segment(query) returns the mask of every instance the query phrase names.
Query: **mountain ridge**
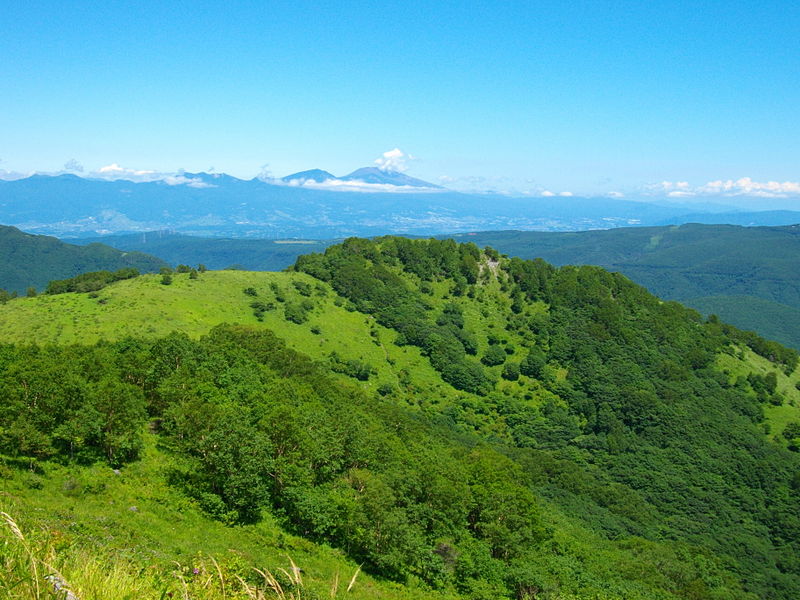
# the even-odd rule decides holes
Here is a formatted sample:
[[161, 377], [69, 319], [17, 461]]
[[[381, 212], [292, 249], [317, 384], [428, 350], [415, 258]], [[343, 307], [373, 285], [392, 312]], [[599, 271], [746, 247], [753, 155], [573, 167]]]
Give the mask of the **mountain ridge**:
[[[304, 238], [327, 239], [394, 234], [427, 236], [468, 231], [513, 229], [567, 231], [653, 225], [687, 214], [686, 206], [667, 203], [649, 203], [614, 198], [548, 197], [519, 197], [496, 194], [468, 194], [440, 188], [335, 181], [338, 185], [297, 185], [266, 179], [241, 180], [224, 174], [184, 173], [157, 181], [95, 180], [70, 175], [44, 176], [0, 182], [0, 221], [28, 231], [65, 237], [169, 229], [195, 235], [249, 238]], [[771, 219], [789, 218], [786, 214]]]
[[98, 242], [82, 245], [69, 244], [53, 237], [26, 233], [14, 227], [0, 225], [0, 288], [10, 292], [23, 293], [32, 287], [40, 291], [52, 280], [69, 278], [86, 272], [103, 270], [114, 271], [121, 269], [134, 268], [143, 273], [156, 272], [168, 264], [161, 259], [138, 251], [123, 251]]

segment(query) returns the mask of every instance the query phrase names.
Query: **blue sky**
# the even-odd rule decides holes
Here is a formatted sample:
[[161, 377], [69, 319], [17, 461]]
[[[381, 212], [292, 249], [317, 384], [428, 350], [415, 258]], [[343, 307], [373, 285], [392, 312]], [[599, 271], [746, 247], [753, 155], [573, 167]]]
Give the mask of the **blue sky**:
[[0, 6], [0, 168], [6, 172], [58, 171], [72, 158], [88, 173], [113, 163], [125, 168], [170, 172], [214, 169], [243, 177], [253, 177], [265, 167], [277, 177], [316, 166], [342, 176], [397, 147], [414, 158], [404, 161], [409, 175], [457, 188], [536, 193], [712, 195], [715, 191], [747, 188], [758, 193], [800, 195], [800, 109], [800, 9], [797, 2], [768, 2], [301, 2], [157, 3], [7, 2]]

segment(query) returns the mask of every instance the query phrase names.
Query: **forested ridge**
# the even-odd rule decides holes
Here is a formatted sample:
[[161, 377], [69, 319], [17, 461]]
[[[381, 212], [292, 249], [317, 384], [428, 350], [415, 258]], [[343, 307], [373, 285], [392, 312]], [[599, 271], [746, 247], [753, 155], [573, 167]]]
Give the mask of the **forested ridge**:
[[7, 299], [10, 294], [22, 294], [30, 289], [41, 292], [51, 280], [72, 277], [89, 271], [108, 270], [114, 271], [132, 269], [144, 272], [156, 272], [167, 264], [161, 259], [141, 252], [124, 252], [101, 243], [94, 243], [83, 246], [79, 246], [63, 242], [53, 237], [26, 233], [14, 227], [0, 225], [0, 301]]
[[[508, 259], [473, 244], [393, 238], [353, 239], [300, 259], [291, 272], [253, 280], [237, 294], [248, 320], [217, 327], [198, 339], [181, 332], [131, 337], [106, 328], [105, 340], [92, 345], [4, 344], [0, 347], [0, 451], [13, 502], [28, 503], [24, 473], [54, 465], [77, 472], [99, 464], [123, 470], [161, 455], [158, 480], [208, 518], [235, 529], [274, 519], [287, 531], [338, 549], [369, 573], [425, 594], [477, 598], [796, 598], [800, 593], [800, 457], [793, 420], [774, 429], [773, 409], [796, 415], [797, 353], [655, 296], [621, 276], [593, 267], [554, 267], [544, 262]], [[191, 281], [182, 273], [166, 284], [144, 276], [138, 290], [168, 298], [174, 286], [199, 295], [214, 273], [203, 273]], [[15, 304], [44, 309], [72, 300], [69, 295], [13, 300], [0, 308], [0, 316], [15, 315]], [[80, 307], [106, 312], [123, 303], [111, 295]], [[103, 495], [89, 486], [85, 495]]]
[[491, 246], [504, 253], [522, 258], [540, 257], [556, 265], [592, 264], [622, 273], [661, 298], [676, 300], [707, 314], [716, 313], [726, 321], [745, 329], [754, 329], [763, 336], [777, 340], [796, 349], [800, 349], [800, 336], [795, 325], [800, 319], [800, 286], [797, 279], [798, 267], [797, 259], [800, 227], [796, 225], [768, 227], [745, 227], [730, 225], [702, 225], [691, 221], [679, 226], [633, 227], [577, 232], [547, 232], [525, 231], [483, 232], [454, 236], [458, 239]]

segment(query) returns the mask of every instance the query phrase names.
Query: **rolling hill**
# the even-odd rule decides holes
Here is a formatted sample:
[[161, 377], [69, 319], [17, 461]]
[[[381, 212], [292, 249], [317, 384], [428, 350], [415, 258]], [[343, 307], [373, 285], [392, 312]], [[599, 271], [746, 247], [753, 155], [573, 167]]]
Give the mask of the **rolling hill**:
[[[374, 241], [353, 239], [299, 259], [291, 272], [225, 271], [174, 275], [169, 284], [155, 274], [117, 282], [92, 295], [70, 293], [12, 300], [0, 308], [0, 391], [8, 404], [0, 419], [0, 449], [6, 493], [0, 504], [24, 516], [25, 530], [66, 530], [70, 542], [59, 547], [67, 567], [83, 556], [132, 548], [119, 571], [143, 573], [139, 595], [180, 592], [180, 578], [156, 575], [175, 559], [186, 588], [213, 599], [257, 584], [249, 565], [280, 566], [271, 553], [303, 556], [309, 588], [301, 590], [288, 567], [280, 582], [303, 597], [344, 595], [344, 585], [330, 586], [338, 568], [349, 574], [357, 563], [372, 576], [354, 597], [483, 598], [795, 598], [800, 588], [798, 553], [800, 455], [785, 434], [799, 418], [797, 353], [653, 296], [624, 277], [595, 267], [553, 267], [544, 262], [502, 258], [496, 251], [445, 241], [385, 238]], [[88, 586], [87, 576], [73, 567], [69, 575]], [[43, 350], [19, 344], [55, 342]]]
[[[800, 323], [800, 240], [797, 227], [751, 227], [691, 224], [679, 226], [626, 228], [579, 232], [544, 232], [522, 231], [484, 232], [452, 235], [454, 239], [492, 246], [507, 254], [524, 258], [540, 257], [556, 265], [594, 264], [624, 274], [662, 298], [680, 301], [706, 314], [717, 314], [724, 320], [744, 329], [752, 330], [800, 350], [800, 333], [794, 323]], [[198, 238], [165, 232], [151, 232], [144, 234], [91, 238], [74, 241], [79, 244], [101, 241], [123, 250], [149, 252], [171, 263], [204, 264], [214, 269], [236, 265], [255, 270], [280, 270], [292, 264], [299, 255], [327, 247], [335, 240], [249, 240]]]

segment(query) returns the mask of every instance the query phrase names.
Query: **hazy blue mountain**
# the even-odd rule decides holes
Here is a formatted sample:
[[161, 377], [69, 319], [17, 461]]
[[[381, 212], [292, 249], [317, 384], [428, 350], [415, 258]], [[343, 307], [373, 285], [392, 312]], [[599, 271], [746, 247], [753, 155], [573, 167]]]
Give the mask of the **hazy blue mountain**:
[[385, 170], [374, 167], [365, 167], [356, 170], [340, 179], [344, 181], [361, 181], [373, 184], [386, 184], [398, 186], [405, 186], [427, 188], [435, 188], [442, 189], [440, 186], [418, 179], [411, 177], [397, 171]]
[[696, 212], [678, 217], [674, 217], [666, 220], [660, 224], [669, 225], [677, 225], [685, 223], [720, 224], [740, 225], [749, 227], [758, 226], [779, 226], [800, 223], [800, 211], [784, 210], [768, 210], [770, 211], [724, 212], [718, 212], [713, 214]]
[[[186, 173], [174, 180], [140, 183], [84, 179], [73, 175], [37, 176], [14, 181], [0, 181], [0, 221], [28, 231], [68, 237], [168, 229], [199, 236], [250, 238], [304, 238], [325, 239], [393, 233], [424, 236], [461, 231], [511, 229], [566, 231], [652, 224], [680, 216], [686, 208], [606, 198], [518, 198], [499, 195], [479, 195], [421, 188], [419, 192], [406, 192], [330, 191], [260, 179], [242, 180], [224, 174]], [[406, 187], [416, 180], [378, 170], [380, 176]], [[358, 170], [366, 177], [375, 172]]]
[[308, 170], [299, 172], [281, 178], [281, 180], [285, 182], [296, 181], [311, 181], [321, 183], [325, 181], [338, 179], [333, 175], [325, 170], [317, 169]]
[[115, 271], [120, 269], [133, 267], [142, 272], [156, 272], [167, 264], [160, 259], [140, 252], [127, 252], [99, 243], [93, 243], [86, 246], [81, 246], [65, 243], [53, 237], [25, 233], [14, 227], [0, 226], [0, 288], [12, 292], [23, 293], [30, 285], [41, 291], [49, 281], [56, 279], [66, 279], [83, 273], [102, 270]]

